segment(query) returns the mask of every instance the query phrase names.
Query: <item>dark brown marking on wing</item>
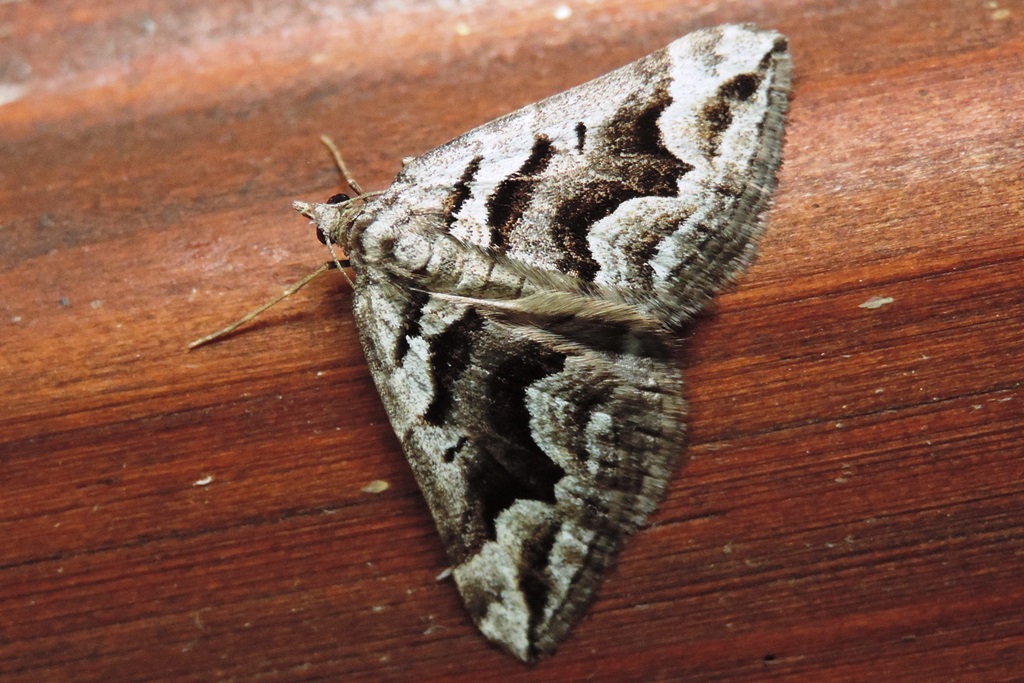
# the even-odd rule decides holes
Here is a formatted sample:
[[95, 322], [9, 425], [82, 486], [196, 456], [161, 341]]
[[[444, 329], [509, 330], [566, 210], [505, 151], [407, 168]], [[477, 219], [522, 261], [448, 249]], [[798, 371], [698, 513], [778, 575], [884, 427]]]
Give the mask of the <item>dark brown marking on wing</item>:
[[472, 193], [470, 184], [475, 178], [480, 169], [483, 156], [477, 155], [470, 161], [459, 180], [453, 186], [452, 192], [445, 199], [443, 203], [443, 212], [446, 218], [446, 226], [450, 229], [457, 219], [457, 214]]
[[434, 391], [432, 399], [423, 417], [427, 423], [436, 426], [442, 425], [448, 417], [453, 401], [453, 386], [470, 364], [474, 338], [485, 323], [475, 309], [467, 308], [461, 317], [447, 326], [445, 330], [430, 340], [430, 371]]
[[499, 183], [495, 191], [487, 201], [488, 223], [491, 229], [491, 247], [500, 250], [506, 246], [510, 234], [519, 223], [533, 196], [535, 187], [539, 182], [539, 177], [547, 167], [554, 155], [554, 151], [551, 139], [545, 135], [537, 135], [530, 155], [519, 170]]

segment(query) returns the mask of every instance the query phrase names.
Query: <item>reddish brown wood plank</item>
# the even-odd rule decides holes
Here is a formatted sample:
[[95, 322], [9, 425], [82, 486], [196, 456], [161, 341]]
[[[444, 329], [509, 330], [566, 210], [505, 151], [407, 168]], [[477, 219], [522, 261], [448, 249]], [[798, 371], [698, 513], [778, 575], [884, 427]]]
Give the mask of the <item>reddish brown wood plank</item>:
[[[494, 3], [453, 11], [432, 3], [90, 2], [24, 0], [0, 5], [0, 362], [0, 678], [6, 681], [75, 680], [606, 680], [1009, 681], [1024, 678], [1024, 596], [1019, 567], [1024, 556], [1023, 337], [1024, 110], [1024, 2], [903, 1], [894, 3], [568, 2], [572, 16], [555, 20], [556, 3]], [[473, 629], [451, 584], [433, 580], [445, 565], [443, 551], [380, 405], [358, 345], [344, 281], [324, 279], [227, 342], [190, 354], [183, 345], [254, 306], [325, 259], [318, 244], [287, 203], [333, 193], [338, 179], [315, 137], [332, 133], [365, 186], [384, 188], [405, 156], [418, 154], [487, 119], [628, 62], [695, 28], [727, 21], [753, 21], [790, 35], [797, 74], [784, 169], [760, 260], [694, 327], [679, 352], [692, 406], [690, 459], [649, 528], [637, 534], [588, 615], [556, 656], [531, 670], [490, 647]], [[361, 491], [378, 478], [391, 484], [383, 494]], [[878, 309], [859, 307], [875, 295], [894, 299]]]

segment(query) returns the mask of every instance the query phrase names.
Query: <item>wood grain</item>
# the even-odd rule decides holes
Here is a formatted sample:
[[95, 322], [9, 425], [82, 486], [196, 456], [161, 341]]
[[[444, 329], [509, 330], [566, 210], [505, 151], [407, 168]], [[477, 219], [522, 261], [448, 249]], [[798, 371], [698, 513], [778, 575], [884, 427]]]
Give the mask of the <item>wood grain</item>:
[[[0, 679], [5, 681], [212, 680], [577, 680], [1007, 681], [1024, 679], [1024, 344], [1024, 175], [1024, 2], [994, 2], [566, 2], [573, 14], [559, 21], [551, 2], [480, 4], [157, 0], [24, 2], [0, 3], [0, 540]], [[451, 584], [434, 580], [446, 565], [442, 548], [372, 385], [353, 326], [348, 285], [326, 277], [228, 341], [188, 354], [184, 344], [230, 321], [316, 267], [326, 255], [288, 201], [322, 199], [338, 189], [337, 176], [315, 138], [330, 132], [366, 188], [384, 188], [401, 163], [482, 122], [647, 54], [698, 26], [750, 20], [789, 35], [797, 75], [780, 188], [758, 263], [695, 325], [680, 354], [692, 406], [690, 458], [649, 527], [635, 536], [591, 611], [555, 657], [530, 669], [492, 648], [474, 631]], [[382, 494], [361, 491], [373, 479], [391, 484]], [[860, 307], [875, 296], [894, 299], [878, 309]]]

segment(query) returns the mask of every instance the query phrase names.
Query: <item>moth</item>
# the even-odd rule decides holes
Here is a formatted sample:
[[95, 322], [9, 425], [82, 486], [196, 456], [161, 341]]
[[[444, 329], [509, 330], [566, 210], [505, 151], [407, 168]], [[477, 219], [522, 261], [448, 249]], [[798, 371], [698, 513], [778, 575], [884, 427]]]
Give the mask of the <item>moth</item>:
[[584, 613], [628, 536], [653, 512], [684, 451], [684, 384], [673, 358], [674, 334], [752, 259], [779, 168], [792, 70], [786, 40], [780, 34], [746, 25], [726, 25], [697, 31], [628, 66], [494, 120], [408, 162], [388, 189], [319, 203], [295, 202], [296, 209], [314, 221], [323, 240], [344, 250], [354, 274], [354, 315], [375, 384], [442, 537], [455, 583], [474, 622], [485, 636], [524, 662], [550, 654]]

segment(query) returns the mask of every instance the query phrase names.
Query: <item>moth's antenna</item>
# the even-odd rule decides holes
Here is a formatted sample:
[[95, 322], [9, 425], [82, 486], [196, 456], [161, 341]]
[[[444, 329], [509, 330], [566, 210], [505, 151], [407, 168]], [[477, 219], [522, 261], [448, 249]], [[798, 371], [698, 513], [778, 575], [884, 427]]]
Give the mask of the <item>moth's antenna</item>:
[[295, 293], [316, 278], [337, 265], [342, 265], [337, 261], [324, 264], [276, 297], [260, 307], [249, 313], [234, 323], [218, 331], [196, 340], [188, 344], [188, 349], [191, 350], [216, 340], [233, 332], [279, 302]]
[[[352, 287], [354, 284], [345, 269], [349, 264], [348, 259], [339, 259], [329, 236], [321, 232], [322, 239], [330, 251], [333, 261], [323, 265], [265, 304], [247, 314], [237, 321], [218, 331], [187, 344], [189, 350], [205, 345], [230, 334], [281, 301], [297, 292], [305, 286], [331, 268], [338, 268]], [[365, 193], [350, 172], [333, 140], [326, 135], [321, 135], [320, 140], [329, 150], [343, 178], [357, 196], [352, 199], [344, 198], [345, 203], [357, 200], [363, 200], [381, 194], [381, 192]], [[296, 201], [295, 206], [305, 215], [309, 216], [303, 208], [308, 209], [311, 205]]]
[[357, 197], [366, 194], [358, 183], [351, 174], [346, 165], [337, 147], [331, 138], [325, 134], [320, 136], [320, 140], [328, 149], [332, 155], [339, 170], [345, 181], [356, 194]]
[[351, 287], [354, 289], [355, 285], [345, 269], [346, 265], [349, 263], [348, 259], [340, 260], [334, 249], [334, 244], [330, 239], [329, 235], [325, 235], [324, 243], [328, 249], [332, 257], [333, 261], [331, 264], [324, 264], [328, 266], [334, 265], [342, 274]]

